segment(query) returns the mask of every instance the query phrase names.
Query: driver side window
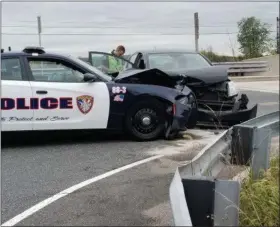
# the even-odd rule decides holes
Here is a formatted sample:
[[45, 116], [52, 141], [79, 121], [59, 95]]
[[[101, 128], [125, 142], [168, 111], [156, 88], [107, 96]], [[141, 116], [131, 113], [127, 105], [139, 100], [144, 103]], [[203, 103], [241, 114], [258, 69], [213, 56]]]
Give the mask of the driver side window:
[[34, 81], [47, 82], [63, 82], [67, 83], [80, 82], [84, 82], [84, 74], [76, 69], [60, 61], [46, 59], [42, 60], [35, 59], [31, 59], [29, 60], [29, 64], [34, 80]]

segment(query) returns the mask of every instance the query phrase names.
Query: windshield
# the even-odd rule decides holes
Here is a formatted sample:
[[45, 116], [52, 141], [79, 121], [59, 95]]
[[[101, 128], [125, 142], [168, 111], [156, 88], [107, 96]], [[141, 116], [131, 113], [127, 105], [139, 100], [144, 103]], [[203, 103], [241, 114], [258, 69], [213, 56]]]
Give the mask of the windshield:
[[103, 79], [107, 81], [111, 81], [112, 79], [112, 78], [98, 69], [96, 67], [92, 66], [85, 62], [77, 58], [72, 56], [67, 56], [70, 58], [74, 61], [86, 68], [90, 71], [96, 74]]
[[207, 60], [202, 56], [200, 54], [194, 53], [152, 53], [154, 54], [149, 54], [148, 57], [150, 68], [157, 68], [164, 71], [181, 70], [189, 70], [202, 68], [209, 67], [211, 66]]

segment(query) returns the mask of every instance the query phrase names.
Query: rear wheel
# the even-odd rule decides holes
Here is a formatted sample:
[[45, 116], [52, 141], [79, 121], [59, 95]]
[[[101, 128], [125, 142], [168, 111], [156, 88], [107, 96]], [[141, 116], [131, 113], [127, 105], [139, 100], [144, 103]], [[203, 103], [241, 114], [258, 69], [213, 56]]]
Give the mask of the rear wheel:
[[153, 99], [148, 101], [140, 101], [133, 105], [129, 110], [126, 116], [125, 121], [125, 127], [126, 131], [136, 139], [141, 141], [154, 140], [162, 136], [165, 128], [166, 119], [165, 112], [164, 104], [156, 100]]

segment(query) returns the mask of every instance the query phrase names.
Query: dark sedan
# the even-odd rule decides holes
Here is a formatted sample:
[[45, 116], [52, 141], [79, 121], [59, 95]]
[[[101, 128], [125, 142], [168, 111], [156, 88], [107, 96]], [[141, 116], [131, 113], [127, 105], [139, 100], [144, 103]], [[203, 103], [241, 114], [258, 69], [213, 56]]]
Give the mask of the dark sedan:
[[[205, 126], [228, 127], [248, 120], [255, 117], [257, 112], [257, 103], [250, 110], [247, 106], [249, 101], [246, 94], [240, 94], [235, 87], [234, 83], [229, 79], [227, 71], [229, 67], [221, 66], [214, 66], [207, 58], [200, 54], [195, 52], [178, 50], [145, 50], [136, 52], [125, 59], [116, 57], [109, 53], [91, 51], [89, 54], [89, 63], [102, 69], [107, 69], [110, 67], [108, 57], [111, 56], [123, 62], [123, 71], [111, 70], [107, 73], [113, 77], [120, 78], [124, 72], [134, 69], [158, 69], [174, 80], [174, 87], [181, 90], [183, 86], [188, 86], [195, 93], [198, 103], [198, 112], [196, 115], [197, 125]], [[145, 82], [149, 83], [157, 78], [145, 78]]]

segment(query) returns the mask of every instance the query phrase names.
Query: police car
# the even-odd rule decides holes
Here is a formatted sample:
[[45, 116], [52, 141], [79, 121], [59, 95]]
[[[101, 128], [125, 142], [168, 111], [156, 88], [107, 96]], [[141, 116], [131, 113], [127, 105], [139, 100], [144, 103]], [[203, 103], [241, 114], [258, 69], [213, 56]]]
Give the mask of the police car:
[[[75, 57], [45, 52], [44, 48], [34, 47], [27, 47], [20, 52], [2, 52], [1, 57], [1, 80], [2, 86], [1, 109], [2, 115], [1, 120], [3, 132], [14, 131], [92, 129], [108, 129], [123, 130], [138, 140], [153, 140], [163, 136], [169, 138], [181, 130], [185, 130], [196, 110], [196, 99], [190, 88], [175, 89], [171, 81], [158, 69], [142, 70], [131, 70], [119, 74], [118, 78], [112, 78], [96, 68]], [[147, 84], [143, 78], [151, 76], [149, 74], [157, 75], [160, 79], [156, 82]], [[141, 77], [141, 83], [136, 81]]]

